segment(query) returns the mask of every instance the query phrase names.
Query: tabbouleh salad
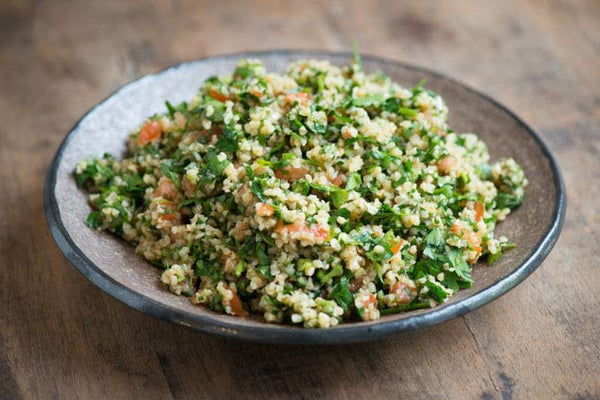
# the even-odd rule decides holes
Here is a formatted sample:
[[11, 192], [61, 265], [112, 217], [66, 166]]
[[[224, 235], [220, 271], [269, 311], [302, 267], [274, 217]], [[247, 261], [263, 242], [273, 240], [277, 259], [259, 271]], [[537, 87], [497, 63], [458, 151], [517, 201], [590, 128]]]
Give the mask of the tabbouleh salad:
[[326, 61], [306, 60], [290, 63], [283, 74], [267, 73], [260, 60], [242, 59], [230, 76], [208, 78], [191, 101], [175, 105], [166, 102], [167, 113], [152, 116], [129, 137], [127, 156], [121, 160], [108, 155], [78, 163], [75, 172], [76, 183], [89, 191], [93, 210], [87, 219], [88, 227], [113, 232], [136, 246], [136, 252], [163, 269], [161, 281], [170, 291], [216, 311], [241, 316], [260, 313], [266, 322], [289, 323], [311, 328], [328, 328], [349, 320], [376, 320], [382, 315], [435, 306], [472, 283], [471, 266], [483, 256], [490, 265], [512, 246], [505, 237], [494, 238], [495, 225], [522, 203], [527, 180], [520, 166], [511, 158], [491, 162], [486, 145], [473, 133], [455, 133], [447, 124], [448, 110], [440, 96], [420, 84], [406, 90], [381, 73], [366, 74], [357, 55], [348, 66], [338, 67]]

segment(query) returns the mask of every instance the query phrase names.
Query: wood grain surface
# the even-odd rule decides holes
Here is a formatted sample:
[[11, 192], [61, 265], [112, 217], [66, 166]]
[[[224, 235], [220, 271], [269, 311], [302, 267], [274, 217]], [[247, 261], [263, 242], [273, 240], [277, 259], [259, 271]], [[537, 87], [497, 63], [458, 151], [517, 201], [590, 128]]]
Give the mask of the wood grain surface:
[[[600, 211], [600, 2], [596, 1], [441, 1], [437, 2], [391, 1], [214, 1], [42, 1], [10, 0], [0, 2], [0, 291], [0, 399], [83, 398], [183, 399], [187, 398], [376, 399], [382, 398], [441, 399], [600, 399], [600, 275], [598, 258]], [[124, 83], [179, 62], [228, 52], [280, 48], [348, 50], [356, 38], [363, 52], [437, 69], [489, 94], [508, 106], [538, 131], [559, 160], [567, 187], [569, 207], [562, 236], [551, 255], [529, 279], [500, 299], [472, 313], [437, 326], [375, 343], [329, 347], [293, 347], [260, 345], [222, 339], [168, 324], [130, 309], [93, 286], [65, 261], [48, 233], [42, 208], [42, 187], [47, 167], [62, 138], [83, 113]]]

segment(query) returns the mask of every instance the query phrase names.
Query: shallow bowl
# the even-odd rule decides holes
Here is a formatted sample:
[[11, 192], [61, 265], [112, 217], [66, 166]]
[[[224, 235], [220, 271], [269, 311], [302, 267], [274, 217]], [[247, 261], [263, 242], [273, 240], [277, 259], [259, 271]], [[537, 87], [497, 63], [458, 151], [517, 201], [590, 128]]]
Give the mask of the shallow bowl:
[[497, 226], [497, 236], [506, 235], [518, 247], [504, 254], [491, 268], [479, 263], [473, 270], [474, 285], [461, 291], [436, 308], [384, 316], [378, 321], [346, 323], [333, 328], [320, 330], [283, 325], [267, 324], [257, 317], [243, 318], [219, 314], [199, 306], [192, 305], [188, 298], [174, 295], [159, 285], [160, 271], [135, 253], [133, 247], [112, 235], [86, 228], [85, 221], [90, 209], [85, 192], [77, 188], [71, 172], [79, 160], [108, 152], [116, 156], [124, 155], [127, 135], [153, 113], [165, 112], [165, 99], [174, 104], [192, 97], [207, 77], [231, 73], [239, 57], [261, 58], [269, 71], [280, 71], [291, 61], [306, 58], [327, 59], [338, 65], [347, 63], [352, 55], [345, 53], [291, 51], [266, 52], [228, 55], [185, 63], [142, 78], [123, 87], [90, 110], [75, 126], [62, 143], [49, 169], [44, 190], [44, 205], [48, 224], [59, 247], [70, 262], [89, 280], [101, 289], [122, 302], [140, 311], [171, 322], [214, 334], [262, 342], [305, 344], [326, 344], [370, 341], [401, 332], [423, 328], [467, 313], [497, 298], [520, 283], [538, 267], [548, 254], [558, 238], [566, 209], [565, 191], [557, 163], [537, 134], [513, 113], [492, 99], [444, 75], [421, 68], [369, 56], [362, 57], [364, 69], [369, 72], [380, 70], [405, 87], [411, 87], [423, 79], [427, 80], [426, 86], [441, 95], [450, 109], [450, 125], [456, 132], [476, 132], [487, 144], [492, 160], [509, 156], [514, 158], [523, 168], [529, 181], [523, 205]]

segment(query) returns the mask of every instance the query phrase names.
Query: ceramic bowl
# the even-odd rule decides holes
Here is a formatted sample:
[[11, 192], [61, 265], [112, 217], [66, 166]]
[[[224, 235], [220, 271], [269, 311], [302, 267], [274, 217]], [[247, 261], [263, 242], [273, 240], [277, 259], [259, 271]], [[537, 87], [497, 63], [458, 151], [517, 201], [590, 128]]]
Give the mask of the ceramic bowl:
[[518, 246], [505, 254], [491, 268], [481, 263], [474, 267], [472, 287], [461, 291], [436, 308], [384, 316], [377, 321], [346, 323], [333, 328], [321, 330], [265, 323], [258, 317], [242, 318], [215, 313], [203, 307], [194, 305], [186, 297], [173, 295], [159, 284], [160, 271], [134, 252], [134, 248], [118, 238], [86, 227], [85, 220], [90, 210], [87, 193], [77, 188], [72, 173], [77, 161], [107, 152], [117, 156], [123, 155], [128, 134], [152, 114], [165, 111], [165, 99], [174, 104], [191, 98], [208, 76], [231, 73], [239, 57], [260, 58], [269, 71], [280, 71], [291, 61], [306, 58], [327, 59], [338, 65], [346, 63], [353, 57], [345, 53], [290, 51], [272, 51], [263, 53], [235, 54], [185, 63], [142, 78], [125, 86], [97, 105], [80, 120], [66, 137], [50, 166], [44, 190], [44, 205], [49, 227], [59, 247], [70, 262], [91, 282], [120, 301], [144, 313], [201, 331], [260, 342], [306, 344], [332, 344], [375, 340], [404, 331], [419, 329], [462, 315], [497, 298], [520, 283], [538, 267], [548, 254], [558, 238], [566, 209], [565, 191], [557, 163], [538, 135], [514, 114], [492, 99], [444, 75], [421, 68], [369, 56], [362, 57], [364, 69], [369, 72], [380, 70], [405, 87], [411, 87], [423, 79], [427, 80], [426, 86], [442, 96], [450, 109], [450, 125], [456, 132], [476, 132], [487, 144], [492, 160], [508, 156], [513, 157], [523, 168], [529, 180], [523, 205], [497, 226], [497, 236], [505, 235]]

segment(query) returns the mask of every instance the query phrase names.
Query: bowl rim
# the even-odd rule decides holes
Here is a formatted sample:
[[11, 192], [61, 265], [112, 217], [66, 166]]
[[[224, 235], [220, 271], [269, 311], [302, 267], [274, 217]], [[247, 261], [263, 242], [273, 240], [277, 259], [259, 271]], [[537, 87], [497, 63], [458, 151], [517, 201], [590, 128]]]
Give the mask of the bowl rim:
[[221, 320], [214, 317], [191, 313], [152, 299], [124, 285], [107, 274], [87, 257], [83, 250], [75, 244], [65, 227], [61, 218], [55, 193], [58, 169], [65, 150], [83, 122], [102, 104], [120, 94], [123, 89], [142, 84], [167, 72], [215, 60], [229, 60], [241, 58], [259, 58], [273, 55], [315, 57], [323, 56], [352, 57], [352, 53], [320, 50], [271, 50], [263, 51], [232, 53], [183, 62], [125, 84], [90, 109], [76, 122], [62, 142], [49, 166], [43, 190], [43, 205], [48, 226], [57, 245], [67, 260], [87, 279], [99, 288], [121, 302], [139, 311], [163, 320], [204, 332], [256, 342], [279, 344], [338, 344], [371, 341], [384, 338], [402, 332], [416, 330], [437, 324], [465, 314], [501, 296], [519, 284], [543, 262], [557, 241], [564, 222], [567, 204], [565, 187], [557, 161], [539, 135], [512, 111], [489, 96], [453, 78], [426, 68], [371, 55], [361, 55], [361, 59], [426, 73], [459, 85], [505, 112], [531, 136], [547, 158], [553, 175], [556, 199], [551, 222], [542, 237], [524, 261], [513, 271], [492, 285], [454, 303], [438, 306], [423, 313], [396, 320], [375, 322], [367, 325], [356, 324], [350, 325], [343, 324], [329, 329], [309, 329], [287, 325], [264, 324], [259, 326], [252, 326]]

